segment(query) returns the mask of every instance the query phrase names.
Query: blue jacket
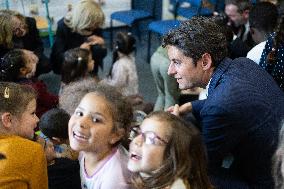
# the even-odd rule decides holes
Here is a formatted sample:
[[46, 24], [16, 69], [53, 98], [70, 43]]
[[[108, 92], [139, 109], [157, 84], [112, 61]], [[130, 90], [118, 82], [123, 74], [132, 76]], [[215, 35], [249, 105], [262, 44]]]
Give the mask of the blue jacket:
[[193, 113], [201, 123], [203, 139], [207, 148], [209, 164], [209, 173], [212, 177], [212, 180], [219, 189], [228, 188], [232, 189], [239, 188], [244, 189], [249, 188], [268, 189], [273, 188], [273, 180], [271, 174], [271, 158], [276, 149], [281, 121], [284, 117], [284, 94], [270, 75], [262, 68], [249, 59], [244, 58], [240, 58], [233, 60], [226, 58], [217, 66], [212, 76], [209, 87], [207, 100], [192, 102], [193, 109]]

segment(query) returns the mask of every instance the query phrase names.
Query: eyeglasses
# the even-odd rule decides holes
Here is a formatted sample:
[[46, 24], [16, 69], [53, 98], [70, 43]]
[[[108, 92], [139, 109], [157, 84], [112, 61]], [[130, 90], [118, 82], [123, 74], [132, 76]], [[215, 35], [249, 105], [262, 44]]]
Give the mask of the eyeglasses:
[[143, 141], [145, 144], [152, 145], [161, 145], [161, 141], [163, 144], [167, 144], [168, 142], [157, 135], [153, 132], [151, 131], [141, 132], [140, 128], [136, 127], [135, 127], [131, 129], [130, 135], [130, 139], [132, 140], [137, 137], [141, 135], [143, 139]]

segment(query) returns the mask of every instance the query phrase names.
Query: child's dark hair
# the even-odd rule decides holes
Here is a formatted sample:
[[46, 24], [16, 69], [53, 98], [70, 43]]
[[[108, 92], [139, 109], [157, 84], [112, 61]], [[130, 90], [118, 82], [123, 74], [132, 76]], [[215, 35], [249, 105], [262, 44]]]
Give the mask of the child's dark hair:
[[178, 178], [182, 179], [189, 184], [191, 189], [211, 189], [213, 188], [211, 184], [207, 175], [207, 171], [206, 167], [207, 163], [206, 158], [205, 151], [202, 140], [198, 130], [192, 125], [184, 121], [180, 118], [173, 115], [167, 112], [161, 111], [151, 113], [144, 119], [155, 119], [163, 124], [163, 126], [168, 127], [171, 131], [171, 136], [168, 136], [168, 143], [165, 150], [163, 163], [161, 167], [154, 171], [152, 175], [146, 178], [142, 177], [138, 172], [133, 175], [132, 182], [135, 188], [163, 188], [169, 186]]
[[76, 48], [68, 50], [64, 53], [64, 60], [62, 66], [62, 70], [61, 74], [62, 78], [61, 80], [66, 84], [77, 80], [83, 77], [87, 74], [88, 68], [88, 64], [90, 51], [86, 49], [79, 48]]
[[36, 93], [34, 89], [28, 86], [24, 85], [22, 85], [10, 82], [0, 82], [0, 111], [1, 113], [5, 112], [9, 112], [13, 115], [18, 116], [22, 114], [25, 110], [28, 104], [34, 99], [36, 99]]
[[[130, 102], [114, 87], [104, 84], [97, 83], [94, 79], [85, 79], [72, 83], [64, 88], [60, 97], [60, 107], [67, 111], [71, 116], [75, 110], [84, 96], [89, 93], [95, 93], [100, 96], [104, 97], [109, 103], [108, 104], [112, 114], [114, 122], [114, 130], [124, 129], [126, 134], [124, 139], [127, 140], [131, 122], [133, 117], [132, 106]], [[121, 142], [119, 141], [117, 144]]]
[[42, 115], [38, 124], [41, 131], [44, 135], [51, 139], [53, 138], [51, 137], [56, 137], [62, 139], [68, 139], [68, 124], [70, 117], [70, 116], [65, 110], [57, 108], [53, 108]]
[[135, 45], [136, 41], [134, 37], [133, 37], [131, 33], [119, 32], [116, 35], [116, 37], [114, 45], [113, 59], [111, 68], [109, 74], [110, 77], [111, 75], [113, 65], [118, 59], [118, 52], [119, 52], [125, 55], [129, 55], [131, 53], [136, 50], [136, 46]]
[[0, 63], [0, 67], [1, 71], [0, 73], [1, 81], [6, 81], [15, 82], [19, 77], [21, 68], [25, 67], [26, 61], [25, 63], [24, 52], [20, 49], [14, 49], [5, 54], [3, 58], [1, 58]]
[[251, 28], [255, 28], [260, 31], [262, 31], [268, 34], [272, 33], [277, 25], [278, 13], [277, 7], [273, 3], [267, 2], [260, 2], [253, 6], [249, 13], [249, 24]]

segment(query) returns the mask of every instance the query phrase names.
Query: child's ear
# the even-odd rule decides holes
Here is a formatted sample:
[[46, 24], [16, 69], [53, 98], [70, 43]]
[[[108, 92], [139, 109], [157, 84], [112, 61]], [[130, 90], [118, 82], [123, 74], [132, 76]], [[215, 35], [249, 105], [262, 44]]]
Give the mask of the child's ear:
[[1, 119], [2, 125], [6, 128], [11, 128], [12, 124], [12, 117], [11, 113], [7, 112], [6, 112], [1, 115]]
[[116, 143], [120, 140], [122, 139], [125, 134], [125, 129], [119, 128], [121, 129], [118, 129], [115, 133], [114, 132], [110, 141], [111, 146], [112, 145]]
[[22, 76], [26, 76], [27, 75], [27, 71], [26, 67], [21, 67], [20, 70], [20, 75]]

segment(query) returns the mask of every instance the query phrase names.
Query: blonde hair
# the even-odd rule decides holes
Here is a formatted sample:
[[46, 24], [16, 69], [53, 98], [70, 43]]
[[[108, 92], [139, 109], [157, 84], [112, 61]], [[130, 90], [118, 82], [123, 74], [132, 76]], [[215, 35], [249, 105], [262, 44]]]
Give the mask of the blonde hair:
[[65, 16], [64, 21], [67, 26], [72, 29], [72, 31], [77, 33], [81, 33], [85, 30], [94, 29], [103, 26], [105, 18], [104, 14], [100, 6], [93, 0], [81, 0], [74, 8], [70, 13]]
[[0, 44], [7, 48], [11, 48], [13, 47], [13, 43], [12, 39], [13, 35], [13, 17], [17, 17], [24, 25], [25, 30], [28, 32], [28, 27], [26, 23], [25, 17], [20, 13], [16, 11], [4, 9], [2, 10], [0, 10]]
[[0, 45], [1, 45], [6, 48], [10, 48], [9, 49], [13, 47], [12, 37], [13, 37], [12, 27], [11, 20], [11, 16], [4, 14], [1, 13], [1, 10], [0, 13]]

